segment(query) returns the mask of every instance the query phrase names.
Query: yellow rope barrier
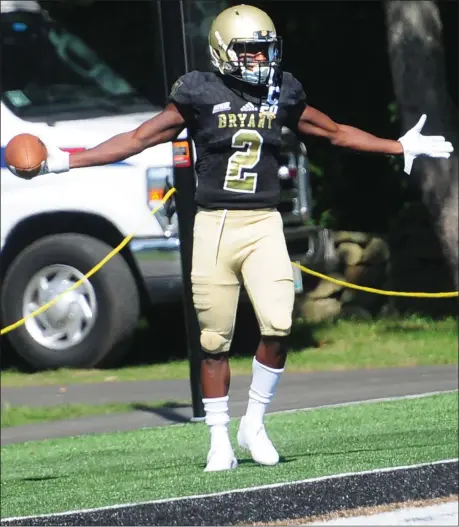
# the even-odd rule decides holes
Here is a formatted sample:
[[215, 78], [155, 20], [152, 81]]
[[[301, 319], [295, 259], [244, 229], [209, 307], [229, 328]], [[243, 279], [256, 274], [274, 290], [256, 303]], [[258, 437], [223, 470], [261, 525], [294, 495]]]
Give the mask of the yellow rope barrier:
[[355, 289], [371, 293], [388, 296], [408, 297], [425, 298], [450, 298], [459, 296], [459, 292], [441, 292], [437, 293], [415, 292], [403, 292], [383, 290], [359, 285], [333, 278], [307, 268], [295, 262], [291, 262], [304, 272], [311, 275], [348, 288]]
[[[1, 330], [0, 335], [3, 335], [21, 326], [28, 320], [42, 313], [54, 305], [67, 293], [76, 289], [83, 283], [103, 267], [112, 257], [118, 253], [129, 243], [136, 233], [136, 231], [128, 236], [103, 259], [95, 266], [82, 278], [66, 290], [61, 293], [54, 298], [23, 318]], [[427, 298], [450, 298], [459, 296], [459, 292], [442, 292], [438, 293], [408, 292], [389, 291], [357, 285], [330, 277], [321, 273], [314, 271], [295, 262], [291, 262], [302, 271], [313, 276], [323, 279], [338, 285], [371, 293], [388, 296]], [[171, 188], [165, 195], [161, 201], [161, 204], [154, 208], [151, 213], [155, 215], [177, 190], [175, 188]]]

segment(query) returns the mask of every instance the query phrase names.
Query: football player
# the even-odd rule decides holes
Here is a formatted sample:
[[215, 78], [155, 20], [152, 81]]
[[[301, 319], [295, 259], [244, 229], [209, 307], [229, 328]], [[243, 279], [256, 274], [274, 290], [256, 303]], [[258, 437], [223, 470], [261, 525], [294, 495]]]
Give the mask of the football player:
[[292, 74], [281, 70], [282, 42], [270, 17], [259, 9], [245, 4], [225, 9], [213, 22], [209, 35], [209, 53], [214, 72], [193, 71], [178, 78], [171, 91], [168, 102], [163, 111], [134, 130], [117, 135], [93, 148], [69, 155], [48, 144], [48, 158], [40, 173], [57, 172], [118, 162], [158, 144], [174, 140], [186, 126], [196, 146], [197, 202], [198, 210], [195, 220], [192, 271], [193, 299], [201, 330], [202, 360], [202, 391], [206, 422], [210, 430], [210, 446], [205, 471], [231, 470], [238, 465], [226, 427], [229, 421], [228, 400], [230, 377], [228, 354], [232, 339], [240, 286], [245, 284], [260, 326], [261, 339], [253, 361], [253, 371], [246, 412], [240, 423], [237, 435], [238, 445], [249, 450], [254, 461], [262, 465], [275, 465], [280, 458], [265, 430], [264, 415], [274, 395], [286, 361], [286, 339], [291, 329], [294, 294], [292, 268], [284, 237], [282, 219], [276, 208], [279, 202], [278, 161], [282, 127], [286, 126], [301, 135], [311, 135], [326, 138], [334, 145], [360, 151], [404, 157], [405, 171], [409, 174], [414, 159], [420, 155], [447, 159], [454, 148], [442, 136], [421, 136], [425, 116], [399, 140], [380, 138], [348, 125], [340, 124], [308, 104], [302, 85]]

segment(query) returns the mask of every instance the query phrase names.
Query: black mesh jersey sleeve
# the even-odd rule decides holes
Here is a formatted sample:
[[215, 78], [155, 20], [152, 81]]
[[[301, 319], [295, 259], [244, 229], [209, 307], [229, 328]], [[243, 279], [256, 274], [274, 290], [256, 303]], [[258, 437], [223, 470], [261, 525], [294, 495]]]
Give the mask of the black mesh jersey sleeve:
[[172, 87], [168, 97], [168, 102], [174, 103], [187, 123], [188, 126], [194, 124], [198, 111], [199, 95], [203, 85], [204, 81], [202, 72], [192, 71], [178, 78]]
[[293, 131], [296, 131], [298, 126], [298, 122], [303, 112], [307, 106], [306, 94], [305, 93], [302, 85], [291, 73], [285, 72], [283, 82], [284, 88], [287, 87], [287, 95], [285, 103], [286, 105], [286, 118], [285, 125]]

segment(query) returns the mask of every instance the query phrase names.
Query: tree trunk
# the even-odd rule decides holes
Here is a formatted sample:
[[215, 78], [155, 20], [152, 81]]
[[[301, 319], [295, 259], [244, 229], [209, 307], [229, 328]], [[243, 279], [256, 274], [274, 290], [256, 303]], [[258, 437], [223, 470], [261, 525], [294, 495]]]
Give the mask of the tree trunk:
[[441, 18], [436, 1], [428, 0], [419, 1], [405, 0], [390, 1], [384, 0], [384, 7], [386, 18], [388, 47], [394, 87], [403, 131], [409, 130], [419, 119], [422, 113], [426, 113], [427, 120], [422, 132], [426, 135], [442, 135], [454, 144], [455, 152], [448, 160], [425, 158], [415, 160], [411, 177], [420, 185], [424, 203], [430, 213], [457, 291], [459, 287], [458, 268], [458, 139], [459, 131], [457, 114], [448, 92], [445, 73]]

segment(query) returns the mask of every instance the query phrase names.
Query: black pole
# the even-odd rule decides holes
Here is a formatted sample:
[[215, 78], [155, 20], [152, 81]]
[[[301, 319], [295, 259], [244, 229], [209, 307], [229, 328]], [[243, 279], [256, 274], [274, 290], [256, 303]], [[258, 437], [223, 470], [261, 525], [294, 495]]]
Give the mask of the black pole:
[[[196, 187], [191, 139], [189, 138], [178, 139], [173, 143], [174, 153], [174, 185], [177, 191], [174, 195], [178, 221], [182, 273], [184, 310], [188, 357], [189, 361], [193, 416], [193, 420], [202, 420], [205, 414], [202, 402], [200, 373], [201, 361], [200, 331], [192, 296], [191, 275], [194, 219], [196, 210], [194, 199]], [[173, 84], [179, 77], [188, 71], [188, 62], [183, 5], [181, 1], [170, 2], [161, 0], [157, 0], [157, 4], [160, 26], [163, 30], [161, 37], [164, 54], [164, 71], [169, 84]], [[181, 31], [168, 31], [167, 28], [175, 27], [177, 19], [181, 21]]]
[[205, 415], [202, 401], [200, 369], [201, 365], [200, 329], [195, 309], [193, 304], [191, 278], [193, 241], [193, 231], [196, 208], [194, 199], [196, 186], [192, 153], [192, 147], [189, 140], [174, 143], [174, 153], [178, 156], [183, 155], [176, 150], [187, 150], [189, 162], [181, 166], [176, 164], [174, 172], [176, 193], [174, 194], [176, 206], [178, 221], [183, 287], [183, 300], [189, 364], [193, 414], [193, 421], [201, 421]]

